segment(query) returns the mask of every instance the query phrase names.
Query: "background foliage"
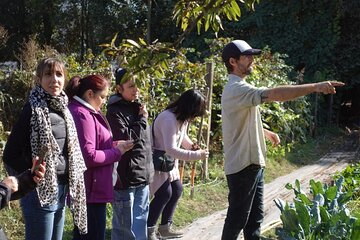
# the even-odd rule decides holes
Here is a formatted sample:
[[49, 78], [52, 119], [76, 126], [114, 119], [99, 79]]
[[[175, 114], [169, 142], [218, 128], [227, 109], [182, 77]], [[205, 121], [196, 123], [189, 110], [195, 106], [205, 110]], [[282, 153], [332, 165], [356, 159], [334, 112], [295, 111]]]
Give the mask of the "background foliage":
[[[270, 1], [248, 0], [188, 0], [184, 1], [120, 0], [107, 1], [73, 0], [1, 0], [0, 5], [0, 61], [16, 61], [18, 68], [1, 65], [0, 76], [0, 120], [3, 126], [0, 130], [2, 139], [6, 139], [5, 132], [10, 130], [27, 97], [33, 82], [33, 72], [38, 60], [46, 56], [57, 56], [66, 63], [69, 77], [94, 73], [102, 74], [112, 80], [114, 67], [119, 66], [128, 68], [130, 74], [135, 74], [142, 93], [142, 100], [147, 103], [152, 118], [184, 90], [190, 88], [205, 90], [205, 62], [215, 63], [214, 76], [211, 135], [211, 151], [221, 155], [221, 134], [220, 101], [222, 89], [227, 80], [227, 74], [220, 57], [223, 46], [232, 39], [246, 39], [252, 46], [264, 49], [264, 54], [256, 60], [254, 74], [247, 79], [256, 86], [272, 87], [281, 84], [295, 84], [333, 79], [344, 81], [347, 85], [335, 97], [309, 96], [287, 103], [270, 103], [262, 106], [264, 126], [280, 133], [285, 145], [276, 149], [270, 148], [270, 156], [283, 157], [297, 143], [307, 142], [308, 132], [314, 132], [315, 125], [332, 124], [360, 125], [360, 51], [358, 47], [360, 21], [359, 17], [360, 4], [358, 0], [326, 0], [316, 1], [310, 0]], [[199, 122], [194, 122], [189, 134], [195, 137]], [[222, 158], [218, 156], [213, 164], [222, 166]]]
[[[121, 44], [124, 39], [132, 39], [136, 41], [141, 38], [150, 45], [155, 42], [168, 43], [167, 47], [173, 46], [177, 50], [183, 47], [193, 49], [184, 53], [190, 61], [202, 61], [211, 55], [211, 50], [205, 39], [213, 39], [217, 36], [245, 39], [255, 46], [262, 48], [268, 46], [271, 51], [287, 55], [286, 64], [293, 67], [294, 73], [303, 71], [304, 77], [301, 82], [311, 82], [329, 79], [343, 80], [347, 84], [333, 100], [328, 99], [319, 102], [322, 112], [317, 119], [321, 122], [339, 122], [350, 126], [354, 124], [360, 125], [360, 51], [358, 47], [360, 21], [359, 17], [360, 2], [356, 0], [344, 1], [340, 0], [266, 1], [250, 0], [244, 1], [226, 0], [179, 1], [167, 0], [162, 1], [140, 0], [93, 1], [85, 0], [78, 1], [70, 0], [2, 0], [0, 4], [0, 26], [7, 30], [7, 44], [0, 49], [0, 61], [9, 60], [18, 60], [24, 44], [33, 39], [41, 46], [49, 45], [61, 53], [68, 55], [75, 54], [80, 61], [86, 58], [87, 50], [91, 49], [95, 56], [104, 50], [99, 44], [109, 43], [118, 32], [115, 45]], [[326, 115], [332, 100], [335, 105], [335, 112], [330, 118]]]

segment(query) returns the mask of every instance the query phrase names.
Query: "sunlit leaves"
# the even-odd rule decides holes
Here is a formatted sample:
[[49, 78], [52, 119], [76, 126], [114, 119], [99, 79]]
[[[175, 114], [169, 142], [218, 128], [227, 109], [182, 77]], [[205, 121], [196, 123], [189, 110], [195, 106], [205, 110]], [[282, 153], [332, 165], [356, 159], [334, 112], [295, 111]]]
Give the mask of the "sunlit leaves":
[[[176, 20], [176, 24], [184, 31], [196, 25], [198, 34], [200, 34], [202, 29], [206, 31], [210, 28], [216, 33], [223, 29], [221, 19], [224, 17], [231, 21], [237, 21], [241, 14], [239, 3], [235, 0], [205, 0], [201, 1], [193, 0], [181, 0], [177, 2], [173, 11], [174, 19]], [[244, 1], [238, 1], [249, 9], [254, 10], [254, 6], [255, 2], [260, 2], [257, 0], [248, 0]]]
[[115, 60], [118, 66], [126, 67], [128, 71], [122, 81], [126, 81], [130, 75], [134, 75], [142, 96], [142, 100], [149, 103], [156, 102], [156, 104], [149, 106], [150, 115], [154, 116], [165, 108], [167, 104], [185, 90], [193, 87], [197, 89], [203, 89], [205, 84], [204, 78], [205, 74], [205, 65], [201, 63], [193, 63], [188, 60], [186, 56], [187, 49], [175, 49], [168, 43], [163, 43], [156, 41], [149, 44], [143, 39], [134, 40], [130, 39], [125, 39], [118, 45], [113, 44], [113, 40], [111, 44], [103, 44], [104, 49], [103, 53], [107, 56]]
[[162, 77], [164, 75], [164, 71], [168, 70], [169, 63], [167, 62], [170, 57], [170, 53], [174, 52], [175, 50], [168, 46], [168, 44], [157, 42], [151, 44], [147, 44], [142, 38], [137, 41], [130, 39], [124, 39], [117, 47], [113, 42], [109, 45], [104, 44], [105, 49], [102, 51], [107, 55], [116, 59], [122, 66], [126, 66], [129, 70], [128, 72], [132, 74], [136, 74], [140, 79], [145, 79], [149, 77], [149, 75], [154, 75], [158, 77]]

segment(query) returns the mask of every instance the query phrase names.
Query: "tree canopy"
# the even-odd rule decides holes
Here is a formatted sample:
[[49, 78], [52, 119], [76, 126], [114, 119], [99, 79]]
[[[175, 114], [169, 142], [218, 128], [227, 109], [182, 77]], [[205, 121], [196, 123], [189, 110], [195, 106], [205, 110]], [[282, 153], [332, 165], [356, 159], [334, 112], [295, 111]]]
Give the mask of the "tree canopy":
[[[25, 43], [34, 38], [41, 46], [49, 45], [61, 53], [71, 55], [75, 53], [82, 60], [90, 48], [94, 54], [99, 54], [105, 47], [108, 51], [110, 45], [117, 47], [118, 54], [129, 54], [129, 49], [122, 48], [126, 45], [135, 51], [133, 56], [144, 50], [136, 59], [142, 61], [139, 56], [149, 56], [154, 60], [153, 54], [158, 51], [163, 60], [158, 61], [160, 69], [152, 70], [152, 74], [162, 74], [167, 65], [165, 55], [170, 56], [183, 47], [187, 48], [186, 57], [193, 62], [198, 61], [202, 62], [211, 54], [210, 47], [206, 40], [221, 37], [227, 37], [247, 40], [251, 45], [262, 48], [268, 46], [272, 52], [287, 54], [286, 63], [294, 67], [293, 73], [304, 72], [304, 81], [318, 81], [328, 79], [336, 79], [346, 82], [345, 92], [336, 99], [342, 104], [351, 107], [345, 110], [344, 114], [359, 115], [360, 67], [358, 42], [360, 38], [360, 14], [360, 2], [356, 0], [342, 1], [323, 0], [319, 1], [307, 0], [300, 1], [296, 0], [263, 1], [255, 0], [167, 0], [160, 1], [146, 0], [116, 0], [112, 1], [90, 0], [77, 1], [73, 0], [1, 0], [0, 5], [0, 25], [7, 31], [6, 42], [0, 50], [0, 61], [19, 59], [19, 55]], [[142, 48], [132, 48], [136, 45], [129, 44], [130, 39]], [[130, 56], [120, 56], [120, 59], [130, 60]], [[148, 64], [139, 64], [143, 67]]]

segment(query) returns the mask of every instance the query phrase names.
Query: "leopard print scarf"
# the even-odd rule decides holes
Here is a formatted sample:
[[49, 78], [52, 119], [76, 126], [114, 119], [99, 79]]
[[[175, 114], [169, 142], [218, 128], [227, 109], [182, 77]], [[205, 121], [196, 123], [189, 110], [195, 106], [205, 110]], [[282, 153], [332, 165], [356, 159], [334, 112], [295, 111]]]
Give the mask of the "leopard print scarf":
[[32, 111], [30, 123], [31, 129], [31, 141], [32, 157], [37, 156], [40, 150], [40, 146], [45, 145], [51, 146], [51, 150], [45, 155], [46, 169], [45, 177], [38, 183], [37, 190], [41, 206], [51, 205], [57, 203], [58, 187], [56, 169], [57, 160], [59, 157], [60, 149], [55, 138], [52, 133], [49, 112], [49, 107], [54, 110], [62, 113], [66, 124], [68, 158], [69, 170], [69, 182], [70, 204], [70, 208], [73, 214], [74, 223], [79, 229], [82, 234], [87, 233], [87, 219], [85, 191], [83, 174], [86, 168], [80, 148], [78, 140], [76, 128], [71, 115], [67, 107], [68, 103], [68, 99], [66, 95], [63, 91], [59, 96], [52, 96], [37, 84], [30, 94], [29, 100]]

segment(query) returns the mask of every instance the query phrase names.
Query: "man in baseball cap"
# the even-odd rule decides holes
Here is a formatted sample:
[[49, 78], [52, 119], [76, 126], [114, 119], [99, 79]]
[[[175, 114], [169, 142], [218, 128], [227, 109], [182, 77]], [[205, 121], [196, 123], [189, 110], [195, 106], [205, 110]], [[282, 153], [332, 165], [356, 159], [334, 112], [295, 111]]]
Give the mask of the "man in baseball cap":
[[225, 46], [222, 53], [222, 57], [224, 62], [228, 60], [231, 57], [238, 57], [241, 55], [257, 55], [261, 54], [261, 50], [259, 49], [254, 49], [246, 42], [242, 40], [234, 40]]
[[228, 77], [229, 79], [223, 90], [221, 101], [222, 107], [222, 126], [224, 150], [224, 168], [227, 179], [229, 190], [229, 205], [222, 235], [222, 240], [236, 240], [241, 230], [243, 230], [245, 240], [249, 240], [260, 239], [260, 226], [264, 216], [263, 196], [264, 184], [264, 172], [266, 156], [266, 149], [265, 138], [271, 141], [273, 145], [279, 144], [280, 140], [277, 134], [269, 130], [263, 128], [259, 109], [259, 105], [265, 102], [278, 101], [286, 101], [315, 92], [326, 94], [336, 94], [335, 87], [344, 85], [343, 83], [335, 81], [328, 81], [299, 85], [280, 86], [273, 88], [259, 88], [246, 82], [246, 77], [252, 72], [253, 66], [254, 55], [259, 55], [261, 50], [252, 48], [249, 44], [242, 40], [234, 40], [225, 46], [222, 53], [222, 58], [229, 73]]

